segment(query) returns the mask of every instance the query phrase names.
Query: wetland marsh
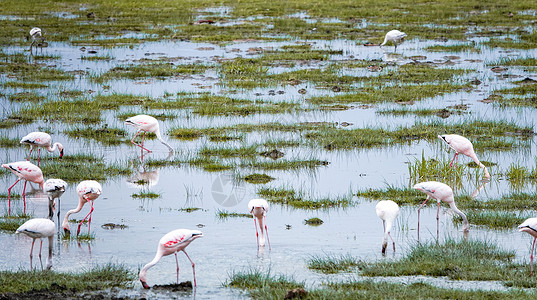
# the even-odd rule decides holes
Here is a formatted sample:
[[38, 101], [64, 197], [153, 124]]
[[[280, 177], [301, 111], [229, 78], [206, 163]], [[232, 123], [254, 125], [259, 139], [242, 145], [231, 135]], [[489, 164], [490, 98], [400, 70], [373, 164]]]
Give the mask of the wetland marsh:
[[[311, 298], [377, 298], [424, 297], [469, 298], [496, 297], [519, 299], [535, 297], [536, 280], [528, 275], [532, 237], [515, 229], [524, 219], [537, 216], [537, 31], [537, 12], [532, 1], [455, 2], [375, 1], [174, 1], [163, 3], [144, 1], [36, 2], [2, 1], [0, 22], [4, 32], [0, 38], [0, 155], [3, 163], [24, 160], [30, 150], [18, 141], [31, 131], [45, 131], [66, 148], [62, 161], [55, 154], [41, 151], [41, 167], [45, 178], [61, 178], [69, 184], [58, 205], [60, 218], [77, 205], [76, 184], [89, 178], [101, 183], [104, 192], [95, 202], [90, 234], [66, 237], [59, 230], [54, 239], [52, 271], [42, 271], [34, 256], [35, 271], [30, 271], [29, 252], [31, 239], [13, 233], [27, 219], [47, 216], [48, 197], [34, 185], [26, 190], [27, 209], [23, 214], [22, 183], [13, 188], [12, 215], [8, 215], [7, 189], [15, 182], [15, 175], [2, 168], [0, 176], [0, 298], [37, 296], [86, 297], [239, 299], [244, 298], [282, 299], [290, 290]], [[175, 292], [161, 287], [175, 282], [173, 258], [168, 256], [148, 272], [148, 285], [160, 285], [159, 289], [144, 290], [136, 277], [141, 267], [153, 258], [159, 238], [177, 228], [199, 229], [205, 235], [186, 248], [196, 265], [197, 289]], [[426, 195], [411, 188], [415, 183], [430, 180], [442, 181], [454, 189], [456, 205], [469, 216], [470, 232], [462, 233], [461, 220], [443, 203], [438, 224], [434, 202], [421, 210], [420, 241], [417, 237], [417, 208]], [[176, 152], [171, 153], [150, 133], [143, 144], [154, 152], [144, 153], [130, 142], [136, 131], [123, 121], [136, 114], [148, 114], [159, 120], [161, 133]], [[486, 182], [482, 171], [467, 156], [460, 156], [457, 169], [448, 167], [453, 154], [437, 136], [441, 134], [461, 134], [472, 141], [477, 154], [493, 176]], [[374, 212], [378, 199], [396, 201], [402, 209], [392, 231], [397, 249], [381, 256], [382, 224]], [[272, 250], [256, 247], [254, 224], [246, 206], [252, 198], [264, 198], [272, 205], [266, 217]], [[377, 47], [387, 30], [403, 30], [408, 36], [402, 44]], [[40, 26], [48, 43], [29, 52], [28, 31]], [[183, 254], [179, 253], [180, 281], [193, 280], [190, 265]], [[82, 219], [90, 210], [86, 206], [75, 218]]]

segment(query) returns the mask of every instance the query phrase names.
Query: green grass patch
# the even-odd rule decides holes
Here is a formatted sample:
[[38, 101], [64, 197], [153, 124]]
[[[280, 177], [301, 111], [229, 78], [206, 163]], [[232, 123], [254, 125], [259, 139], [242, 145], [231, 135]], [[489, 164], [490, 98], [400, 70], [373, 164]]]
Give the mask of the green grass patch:
[[136, 198], [151, 199], [155, 199], [160, 197], [162, 196], [158, 193], [153, 192], [149, 191], [143, 191], [139, 193], [135, 193], [131, 195], [132, 198]]
[[95, 140], [105, 145], [113, 145], [126, 144], [130, 143], [130, 139], [126, 138], [127, 134], [125, 130], [117, 128], [110, 128], [106, 124], [100, 128], [88, 127], [78, 127], [71, 129], [65, 130], [62, 132], [73, 138], [82, 138]]
[[453, 45], [447, 45], [449, 46], [441, 45], [435, 45], [424, 48], [425, 50], [433, 52], [481, 52], [481, 49], [475, 46], [477, 45], [473, 44], [455, 44]]
[[304, 193], [282, 188], [261, 188], [256, 193], [261, 197], [272, 203], [276, 203], [300, 209], [327, 209], [341, 207], [347, 207], [352, 205], [352, 198], [349, 196], [339, 196], [334, 198], [326, 197], [315, 199], [306, 199]]
[[31, 218], [31, 216], [20, 212], [12, 215], [5, 215], [1, 217], [0, 218], [0, 230], [6, 232], [11, 233], [15, 233], [18, 228]]
[[307, 262], [307, 268], [326, 274], [332, 274], [340, 272], [348, 272], [361, 266], [361, 262], [357, 259], [353, 257], [349, 254], [345, 255], [326, 255], [326, 257], [316, 256], [312, 256]]
[[219, 219], [223, 219], [241, 217], [248, 218], [252, 218], [252, 216], [251, 214], [243, 213], [230, 212], [226, 210], [222, 210], [218, 209], [216, 212], [216, 214]]
[[[51, 178], [61, 178], [69, 183], [74, 183], [91, 178], [92, 180], [101, 181], [105, 181], [117, 176], [129, 176], [134, 171], [125, 164], [127, 163], [118, 163], [106, 164], [103, 159], [99, 159], [90, 155], [73, 155], [71, 156], [65, 155], [62, 160], [49, 158], [47, 159], [42, 159], [41, 166], [40, 166], [44, 174]], [[76, 158], [82, 158], [79, 160]]]
[[249, 183], [256, 184], [264, 184], [276, 179], [266, 174], [263, 174], [255, 173], [242, 177], [241, 178], [241, 179]]

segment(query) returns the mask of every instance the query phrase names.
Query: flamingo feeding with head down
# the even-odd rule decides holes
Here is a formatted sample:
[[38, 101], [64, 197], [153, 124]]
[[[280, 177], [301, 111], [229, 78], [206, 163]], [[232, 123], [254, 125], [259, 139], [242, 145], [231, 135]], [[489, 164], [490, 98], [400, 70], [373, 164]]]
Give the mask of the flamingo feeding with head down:
[[18, 162], [6, 163], [1, 166], [13, 172], [18, 178], [14, 184], [8, 188], [9, 213], [10, 215], [10, 203], [11, 189], [21, 180], [25, 180], [22, 197], [23, 195], [24, 213], [26, 208], [25, 197], [25, 192], [26, 186], [28, 181], [33, 182], [38, 184], [42, 190], [44, 182], [43, 174], [40, 168], [33, 164], [28, 161], [19, 161]]
[[177, 256], [177, 252], [183, 251], [191, 263], [193, 272], [194, 287], [197, 287], [195, 272], [195, 265], [194, 263], [184, 249], [194, 240], [203, 236], [202, 232], [196, 230], [178, 229], [168, 233], [161, 238], [158, 245], [157, 252], [153, 260], [144, 266], [139, 273], [139, 279], [145, 289], [149, 289], [146, 278], [146, 274], [149, 269], [158, 263], [159, 260], [164, 256], [175, 254], [177, 270], [177, 283], [179, 283], [179, 268]]
[[[34, 44], [36, 44], [38, 39], [40, 39], [42, 44], [45, 39], [42, 35], [42, 32], [40, 28], [36, 27], [35, 27], [30, 30], [30, 36], [32, 40], [32, 42], [30, 47], [30, 51], [32, 54], [32, 48]], [[37, 53], [37, 44], [36, 46], [36, 55]], [[38, 44], [39, 46], [39, 43]]]
[[39, 255], [41, 261], [42, 238], [48, 238], [49, 248], [47, 261], [46, 266], [47, 270], [52, 267], [52, 249], [53, 245], [52, 242], [55, 230], [55, 224], [51, 220], [43, 218], [36, 218], [27, 221], [16, 230], [16, 233], [22, 233], [32, 238], [33, 239], [30, 254], [30, 263], [32, 268], [33, 249], [35, 241], [38, 237], [41, 241]]
[[[437, 216], [436, 218], [438, 223], [439, 217], [439, 208], [441, 200], [448, 203], [453, 211], [462, 217], [464, 225], [463, 224], [463, 229], [466, 233], [469, 229], [469, 224], [466, 216], [463, 212], [459, 210], [455, 204], [453, 192], [452, 188], [445, 184], [440, 182], [430, 181], [426, 182], [419, 183], [413, 186], [413, 188], [421, 191], [427, 194], [425, 201], [421, 204], [418, 210], [418, 237], [419, 235], [419, 220], [420, 212], [421, 208], [425, 205], [429, 198], [433, 198], [437, 200]], [[438, 227], [437, 232], [438, 234]]]
[[486, 179], [490, 178], [490, 175], [485, 165], [480, 162], [475, 153], [472, 143], [466, 138], [462, 136], [454, 134], [450, 134], [446, 135], [439, 135], [438, 137], [446, 143], [455, 151], [455, 155], [450, 163], [450, 168], [455, 160], [455, 167], [458, 160], [459, 153], [463, 154], [469, 157], [479, 166], [484, 169]]
[[93, 201], [99, 197], [102, 192], [102, 188], [100, 184], [96, 181], [92, 180], [86, 180], [79, 183], [76, 190], [79, 197], [79, 202], [78, 206], [74, 209], [68, 211], [65, 216], [62, 226], [66, 234], [70, 234], [70, 227], [69, 229], [68, 219], [71, 214], [79, 212], [87, 202], [90, 202], [91, 207], [90, 211], [83, 220], [79, 223], [77, 231], [77, 236], [79, 235], [81, 226], [85, 220], [89, 217], [88, 224], [88, 235], [90, 231], [91, 221], [91, 217], [93, 210]]
[[43, 191], [47, 194], [49, 201], [49, 219], [53, 220], [52, 219], [55, 205], [54, 199], [58, 199], [58, 222], [59, 224], [60, 210], [60, 198], [64, 193], [67, 186], [67, 183], [61, 179], [47, 179], [44, 184]]
[[[258, 248], [265, 246], [265, 239], [264, 234], [266, 233], [269, 246], [269, 250], [271, 250], [270, 242], [268, 236], [268, 231], [266, 223], [266, 214], [269, 210], [269, 206], [267, 201], [263, 199], [251, 199], [248, 204], [248, 208], [249, 212], [253, 215], [254, 219], [254, 224], [256, 231], [256, 237]], [[260, 235], [257, 228], [256, 219], [259, 223], [259, 228], [261, 233]]]
[[533, 261], [535, 244], [537, 237], [537, 218], [530, 218], [526, 220], [523, 223], [518, 226], [519, 231], [523, 232], [527, 232], [529, 234], [534, 238], [533, 240], [530, 258], [531, 274], [532, 277], [533, 275]]
[[[125, 124], [132, 126], [138, 129], [137, 133], [135, 135], [131, 141], [132, 144], [139, 146], [143, 150], [147, 150], [145, 151], [152, 152], [143, 146], [146, 132], [151, 132], [155, 133], [158, 140], [168, 148], [170, 152], [174, 151], [172, 147], [163, 139], [160, 133], [158, 120], [151, 116], [145, 115], [136, 115], [125, 120]], [[135, 139], [141, 131], [143, 131], [143, 133], [141, 145], [134, 142]]]
[[391, 200], [383, 200], [378, 202], [376, 206], [376, 212], [377, 216], [381, 219], [383, 223], [384, 233], [382, 248], [382, 254], [386, 253], [387, 244], [388, 240], [388, 235], [393, 243], [393, 249], [395, 253], [395, 242], [391, 236], [390, 232], [393, 224], [395, 220], [399, 214], [399, 208], [398, 204]]
[[393, 42], [395, 47], [395, 52], [397, 47], [397, 42], [404, 39], [407, 36], [406, 33], [402, 32], [398, 30], [390, 30], [385, 36], [384, 42], [380, 45], [380, 47], [384, 46], [387, 42], [391, 41]]
[[49, 152], [53, 152], [57, 149], [60, 154], [60, 160], [63, 156], [64, 152], [64, 148], [61, 143], [57, 143], [52, 144], [52, 139], [50, 135], [44, 132], [32, 132], [22, 138], [20, 142], [22, 144], [26, 144], [30, 145], [30, 151], [27, 160], [29, 160], [31, 154], [35, 146], [39, 148], [38, 155], [38, 167], [40, 162], [40, 154], [41, 148], [45, 148]]

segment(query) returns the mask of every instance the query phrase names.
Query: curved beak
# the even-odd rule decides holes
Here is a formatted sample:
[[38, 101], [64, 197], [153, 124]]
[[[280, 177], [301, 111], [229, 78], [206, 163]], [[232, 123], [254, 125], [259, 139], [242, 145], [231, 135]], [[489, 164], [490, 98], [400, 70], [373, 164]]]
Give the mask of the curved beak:
[[140, 281], [144, 289], [150, 289], [150, 286], [145, 282], [141, 280]]
[[59, 157], [61, 160], [64, 154], [63, 148], [60, 152], [60, 157]]

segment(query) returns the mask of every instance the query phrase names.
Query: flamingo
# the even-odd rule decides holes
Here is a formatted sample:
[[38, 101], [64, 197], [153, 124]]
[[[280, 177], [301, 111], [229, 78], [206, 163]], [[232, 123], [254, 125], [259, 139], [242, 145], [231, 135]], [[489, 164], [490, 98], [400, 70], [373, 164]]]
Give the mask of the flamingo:
[[[418, 210], [418, 237], [419, 235], [419, 220], [420, 212], [421, 208], [425, 205], [429, 198], [433, 198], [437, 200], [437, 216], [436, 218], [438, 223], [439, 217], [439, 208], [441, 200], [448, 203], [453, 211], [462, 217], [464, 225], [462, 229], [466, 232], [469, 231], [469, 224], [466, 216], [463, 212], [459, 210], [455, 204], [454, 199], [452, 188], [445, 184], [440, 182], [432, 181], [425, 182], [419, 183], [413, 186], [413, 188], [421, 191], [427, 194], [425, 201], [421, 205]], [[437, 235], [438, 233], [438, 227], [437, 229]]]
[[28, 155], [27, 160], [29, 160], [31, 154], [35, 146], [39, 148], [38, 157], [38, 167], [40, 162], [40, 154], [41, 148], [45, 148], [49, 152], [53, 152], [57, 149], [60, 153], [60, 160], [63, 156], [64, 152], [64, 146], [60, 143], [54, 143], [52, 146], [52, 139], [50, 135], [44, 132], [32, 132], [22, 138], [20, 142], [22, 144], [26, 144], [30, 145], [30, 152]]
[[395, 47], [395, 52], [397, 47], [397, 42], [400, 40], [402, 40], [407, 36], [406, 33], [402, 32], [398, 30], [390, 30], [385, 36], [384, 42], [380, 45], [380, 47], [384, 46], [387, 42], [391, 41], [393, 42]]
[[391, 236], [390, 233], [393, 223], [399, 214], [399, 206], [394, 201], [390, 200], [383, 200], [378, 202], [376, 206], [376, 213], [378, 217], [382, 220], [384, 229], [384, 235], [382, 247], [382, 254], [385, 255], [386, 251], [388, 239], [388, 235], [390, 237], [393, 243], [393, 249], [395, 253], [395, 242]]
[[164, 235], [160, 240], [158, 245], [157, 252], [153, 260], [144, 266], [139, 273], [139, 279], [145, 289], [149, 289], [150, 288], [146, 281], [146, 272], [152, 267], [164, 256], [175, 254], [177, 270], [177, 284], [179, 281], [179, 267], [177, 257], [177, 252], [183, 251], [191, 263], [193, 272], [194, 287], [196, 287], [195, 267], [194, 263], [184, 249], [194, 240], [203, 236], [201, 231], [185, 229], [176, 229]]
[[93, 210], [93, 203], [95, 199], [97, 199], [102, 192], [102, 188], [100, 184], [96, 181], [92, 180], [86, 180], [79, 183], [76, 190], [79, 197], [79, 203], [77, 207], [68, 211], [65, 216], [62, 226], [66, 234], [70, 234], [70, 227], [69, 229], [68, 219], [71, 214], [79, 212], [87, 202], [90, 202], [91, 208], [90, 212], [86, 216], [83, 220], [79, 223], [77, 231], [77, 236], [79, 235], [81, 226], [89, 215], [88, 233], [89, 235], [91, 223], [91, 217]]
[[537, 237], [537, 218], [530, 218], [526, 220], [523, 223], [518, 226], [519, 231], [528, 233], [532, 236], [534, 237], [533, 244], [532, 242], [532, 247], [530, 259], [531, 271], [531, 276], [533, 276], [533, 256], [535, 244]]
[[[32, 43], [30, 47], [30, 51], [32, 54], [32, 49], [33, 45], [37, 42], [37, 39], [40, 39], [42, 43], [45, 39], [42, 35], [42, 32], [40, 28], [36, 27], [35, 27], [30, 30], [30, 35], [32, 39]], [[36, 55], [37, 53], [37, 44], [36, 46]]]
[[55, 224], [51, 220], [44, 218], [35, 218], [27, 221], [16, 230], [16, 233], [22, 233], [32, 238], [33, 239], [30, 254], [30, 262], [32, 267], [33, 250], [34, 244], [36, 239], [39, 238], [41, 241], [39, 253], [39, 257], [41, 261], [41, 253], [43, 240], [41, 239], [46, 237], [48, 238], [49, 248], [49, 252], [46, 265], [48, 271], [52, 266], [52, 249], [53, 245], [52, 242], [55, 230]]
[[44, 182], [43, 174], [40, 168], [33, 164], [28, 161], [19, 161], [5, 164], [1, 166], [13, 172], [18, 178], [16, 182], [8, 188], [9, 212], [10, 215], [10, 205], [11, 201], [10, 197], [11, 193], [11, 189], [21, 180], [25, 180], [23, 191], [24, 213], [26, 208], [25, 197], [25, 192], [26, 186], [28, 181], [33, 182], [38, 184], [42, 190]]
[[58, 222], [59, 224], [60, 210], [60, 198], [65, 191], [67, 184], [66, 182], [60, 179], [47, 179], [44, 184], [43, 191], [48, 195], [49, 203], [49, 218], [51, 221], [53, 217], [54, 199], [58, 198]]
[[[147, 150], [145, 151], [152, 152], [143, 146], [145, 136], [145, 132], [152, 132], [156, 134], [158, 140], [167, 147], [172, 154], [174, 150], [162, 137], [160, 133], [158, 120], [151, 116], [145, 115], [136, 115], [125, 120], [125, 124], [135, 127], [139, 130], [137, 132], [131, 141], [132, 144], [139, 146], [143, 150]], [[140, 132], [143, 131], [143, 135], [141, 145], [134, 142], [135, 139]]]
[[[268, 231], [265, 216], [269, 209], [269, 206], [267, 201], [263, 199], [253, 199], [249, 201], [248, 206], [249, 212], [253, 215], [254, 219], [254, 225], [256, 229], [256, 236], [258, 248], [265, 246], [265, 242], [263, 226], [267, 235], [267, 239], [269, 246], [269, 250], [271, 250], [270, 242], [268, 236]], [[256, 218], [258, 220], [261, 233], [260, 236], [257, 228]]]
[[463, 154], [469, 157], [479, 166], [484, 169], [486, 179], [490, 178], [490, 175], [485, 165], [482, 164], [477, 157], [474, 151], [472, 143], [466, 138], [462, 136], [454, 134], [449, 134], [447, 135], [439, 135], [438, 137], [446, 143], [455, 151], [455, 155], [450, 163], [450, 168], [455, 160], [455, 166], [459, 158], [458, 157], [459, 153]]

